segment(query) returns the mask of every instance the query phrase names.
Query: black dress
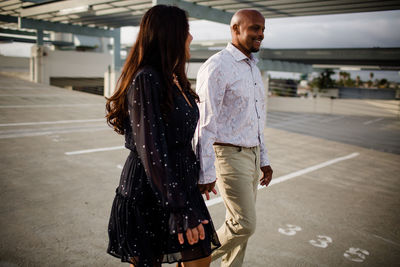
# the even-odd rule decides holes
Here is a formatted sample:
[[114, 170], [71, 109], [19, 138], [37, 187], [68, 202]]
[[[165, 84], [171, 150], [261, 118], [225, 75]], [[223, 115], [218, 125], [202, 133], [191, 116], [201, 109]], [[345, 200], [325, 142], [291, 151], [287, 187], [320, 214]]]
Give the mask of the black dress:
[[[185, 93], [193, 107], [188, 105], [181, 93], [175, 87], [174, 98], [174, 108], [165, 115], [161, 111], [160, 105], [163, 95], [163, 85], [159, 73], [152, 68], [146, 67], [137, 73], [128, 91], [126, 100], [129, 113], [125, 129], [125, 145], [131, 152], [125, 163], [112, 207], [108, 230], [109, 240], [108, 253], [119, 258], [124, 262], [129, 262], [137, 266], [151, 266], [158, 265], [163, 262], [189, 261], [205, 257], [211, 254], [212, 250], [220, 246], [215, 230], [205, 203], [197, 187], [199, 171], [199, 163], [192, 149], [191, 143], [199, 116], [199, 112], [193, 97], [189, 93]], [[208, 224], [204, 225], [206, 238], [193, 245], [188, 244], [186, 238], [183, 246], [178, 243], [177, 233], [196, 226], [204, 219], [209, 220]]]

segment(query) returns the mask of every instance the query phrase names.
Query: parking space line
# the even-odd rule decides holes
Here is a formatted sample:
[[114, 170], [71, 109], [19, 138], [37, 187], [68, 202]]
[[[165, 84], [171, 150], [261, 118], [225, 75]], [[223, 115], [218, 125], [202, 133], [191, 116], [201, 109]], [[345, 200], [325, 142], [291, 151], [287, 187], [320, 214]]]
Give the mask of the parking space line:
[[68, 155], [74, 155], [90, 153], [97, 152], [108, 151], [124, 149], [126, 147], [122, 146], [116, 146], [114, 147], [109, 147], [93, 149], [82, 150], [76, 151], [66, 152], [63, 154]]
[[82, 126], [78, 127], [58, 128], [41, 128], [37, 130], [31, 129], [24, 129], [0, 131], [0, 139], [18, 138], [23, 137], [29, 137], [49, 135], [56, 134], [75, 133], [78, 132], [89, 132], [98, 131], [111, 130], [109, 129], [111, 128], [104, 124], [104, 125]]
[[389, 239], [373, 234], [373, 236], [382, 240], [390, 244], [394, 245], [398, 247], [400, 247], [400, 244], [397, 243]]
[[[357, 151], [346, 156], [335, 158], [310, 167], [281, 176], [272, 180], [268, 186], [269, 187], [276, 184], [283, 182], [314, 171], [328, 166], [339, 162], [353, 158], [358, 156], [359, 154]], [[222, 197], [217, 197], [206, 201], [206, 205], [209, 207], [217, 204], [223, 202]], [[266, 187], [264, 186], [258, 185], [258, 190], [259, 190]]]
[[80, 97], [80, 95], [73, 95], [64, 93], [62, 94], [0, 94], [0, 97], [31, 97], [35, 98], [52, 97], [76, 97]]
[[35, 122], [31, 122], [13, 123], [8, 123], [0, 124], [0, 127], [19, 126], [39, 125], [52, 124], [59, 124], [74, 123], [93, 122], [105, 121], [105, 119], [87, 119], [85, 120], [69, 120], [51, 121]]
[[337, 116], [339, 117], [334, 117], [326, 119], [322, 119], [321, 122], [324, 123], [331, 122], [345, 118], [345, 116]]
[[366, 125], [376, 122], [383, 120], [385, 118], [379, 118], [375, 119], [363, 122], [364, 125]]
[[92, 106], [105, 105], [102, 103], [95, 103], [91, 104], [57, 104], [39, 105], [0, 105], [1, 110], [2, 109], [9, 108], [54, 108], [67, 107], [71, 107], [88, 106]]

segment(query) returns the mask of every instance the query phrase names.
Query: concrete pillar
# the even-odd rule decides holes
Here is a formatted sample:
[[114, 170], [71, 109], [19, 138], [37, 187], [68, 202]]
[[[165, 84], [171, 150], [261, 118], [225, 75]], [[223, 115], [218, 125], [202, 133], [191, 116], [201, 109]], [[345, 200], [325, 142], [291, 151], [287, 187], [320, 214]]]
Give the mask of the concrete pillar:
[[30, 77], [32, 82], [39, 83], [50, 84], [50, 79], [48, 71], [46, 67], [45, 60], [48, 53], [47, 48], [43, 46], [39, 45], [35, 45], [31, 47], [30, 69]]
[[104, 95], [105, 97], [109, 97], [113, 94], [116, 89], [117, 82], [121, 74], [121, 72], [120, 70], [116, 71], [111, 68], [111, 66], [109, 66], [108, 70], [104, 75]]
[[44, 71], [43, 62], [43, 56], [42, 58], [43, 52], [43, 46], [38, 45], [34, 45], [31, 49], [31, 79], [32, 81], [37, 83], [41, 83], [44, 78], [43, 75]]
[[121, 74], [122, 60], [121, 62], [120, 47], [121, 47], [120, 42], [121, 38], [120, 37], [120, 29], [119, 28], [115, 29], [114, 28], [113, 45], [113, 58], [112, 65], [108, 67], [108, 69], [106, 73], [105, 71], [104, 78], [104, 96], [106, 97], [110, 97], [114, 92], [115, 91], [118, 80]]

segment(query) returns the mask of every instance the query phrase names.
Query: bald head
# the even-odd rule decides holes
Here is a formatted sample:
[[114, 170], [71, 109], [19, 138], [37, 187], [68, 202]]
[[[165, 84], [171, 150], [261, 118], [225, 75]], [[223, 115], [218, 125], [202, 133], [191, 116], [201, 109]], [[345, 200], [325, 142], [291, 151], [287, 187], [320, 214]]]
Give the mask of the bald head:
[[232, 44], [240, 50], [247, 56], [250, 57], [250, 53], [259, 51], [260, 46], [262, 41], [264, 37], [265, 21], [264, 17], [259, 11], [250, 9], [243, 9], [236, 12], [233, 16], [231, 20], [230, 26], [232, 38]]
[[234, 25], [239, 25], [243, 23], [243, 22], [247, 22], [251, 20], [256, 17], [264, 19], [263, 15], [258, 11], [257, 10], [247, 9], [243, 9], [238, 11], [233, 15], [230, 24], [231, 31]]

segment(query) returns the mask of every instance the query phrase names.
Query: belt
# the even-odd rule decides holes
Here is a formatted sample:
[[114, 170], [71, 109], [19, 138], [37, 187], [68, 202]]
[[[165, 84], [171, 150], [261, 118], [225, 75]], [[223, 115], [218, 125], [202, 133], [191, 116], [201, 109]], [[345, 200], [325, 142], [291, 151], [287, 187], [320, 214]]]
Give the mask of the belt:
[[241, 148], [241, 146], [239, 146], [227, 143], [223, 143], [215, 142], [214, 145], [227, 146], [232, 147]]

